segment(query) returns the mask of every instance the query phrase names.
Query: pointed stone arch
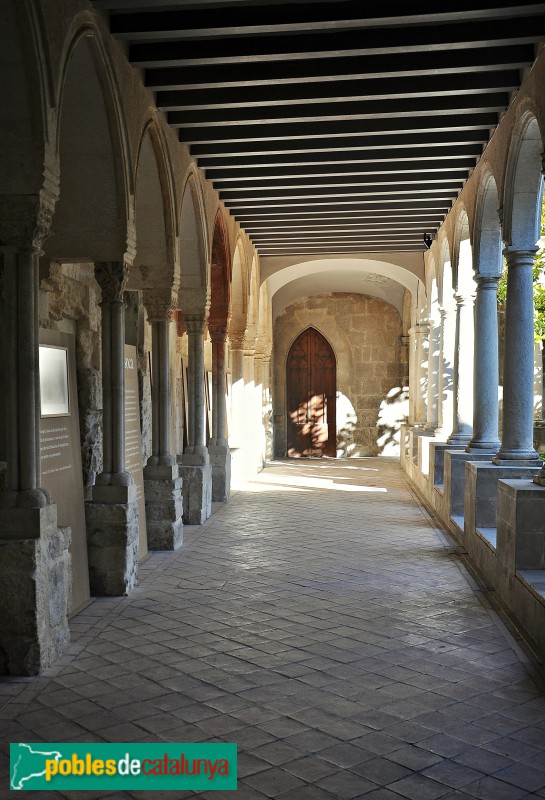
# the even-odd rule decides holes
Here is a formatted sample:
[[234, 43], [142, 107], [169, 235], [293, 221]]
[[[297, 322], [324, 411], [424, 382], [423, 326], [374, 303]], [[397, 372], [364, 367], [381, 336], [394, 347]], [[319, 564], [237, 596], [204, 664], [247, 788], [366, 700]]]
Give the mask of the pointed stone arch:
[[231, 297], [230, 296], [231, 305], [229, 331], [229, 337], [231, 340], [242, 337], [246, 328], [248, 303], [247, 278], [246, 256], [243, 242], [241, 237], [239, 237], [235, 246], [232, 264]]
[[474, 227], [473, 246], [475, 271], [480, 274], [500, 275], [502, 266], [502, 244], [499, 211], [499, 199], [496, 179], [490, 167], [486, 167], [479, 186], [474, 219]]
[[180, 216], [180, 235], [179, 239], [180, 255], [180, 276], [179, 307], [185, 310], [202, 313], [206, 312], [209, 296], [209, 252], [206, 231], [206, 217], [199, 179], [195, 171], [192, 167], [188, 173], [183, 189]]
[[209, 325], [227, 326], [230, 312], [231, 284], [232, 266], [230, 256], [229, 241], [223, 213], [220, 208], [216, 214], [212, 242], [210, 285], [210, 292], [211, 296], [209, 318]]
[[147, 120], [142, 132], [137, 156], [135, 174], [135, 218], [136, 252], [129, 288], [177, 288], [178, 272], [176, 247], [177, 243], [177, 223], [172, 171], [167, 152], [167, 148], [155, 119], [151, 118]]
[[53, 221], [53, 234], [45, 246], [46, 257], [67, 261], [132, 261], [134, 250], [131, 197], [133, 192], [126, 124], [119, 100], [114, 72], [98, 32], [87, 22], [80, 26], [67, 44], [62, 65], [58, 99], [58, 116], [55, 141], [55, 147], [60, 169], [59, 197]]
[[541, 203], [543, 191], [542, 162], [544, 148], [542, 135], [538, 121], [532, 112], [527, 110], [522, 116], [512, 135], [508, 156], [503, 199], [503, 239], [506, 245], [517, 250], [526, 250], [534, 248], [539, 238]]

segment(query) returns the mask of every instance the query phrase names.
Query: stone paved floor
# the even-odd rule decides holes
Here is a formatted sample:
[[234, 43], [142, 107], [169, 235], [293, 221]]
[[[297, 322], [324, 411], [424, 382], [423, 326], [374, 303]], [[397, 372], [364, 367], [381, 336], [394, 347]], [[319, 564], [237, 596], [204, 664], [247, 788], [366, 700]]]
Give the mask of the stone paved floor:
[[[276, 462], [200, 528], [187, 528], [184, 548], [177, 553], [154, 553], [144, 565], [140, 585], [131, 599], [99, 599], [73, 620], [73, 646], [61, 665], [38, 679], [6, 681], [0, 687], [5, 704], [0, 722], [10, 741], [236, 741], [239, 749], [239, 792], [211, 792], [194, 795], [207, 799], [355, 800], [421, 800], [474, 798], [504, 800], [545, 797], [545, 695], [531, 676], [531, 667], [479, 591], [410, 494], [398, 465], [391, 460]], [[68, 798], [183, 798], [190, 793], [115, 793], [72, 792]], [[2, 797], [14, 796], [6, 790], [7, 759], [2, 759]], [[32, 795], [43, 800], [62, 796], [43, 792]]]

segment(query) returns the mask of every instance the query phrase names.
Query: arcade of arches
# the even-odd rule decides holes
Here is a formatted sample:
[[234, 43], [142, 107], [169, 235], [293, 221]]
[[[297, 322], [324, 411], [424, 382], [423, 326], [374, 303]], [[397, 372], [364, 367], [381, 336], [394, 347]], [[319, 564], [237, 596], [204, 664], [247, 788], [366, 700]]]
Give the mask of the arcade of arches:
[[[329, 231], [289, 244], [309, 220], [291, 194], [291, 234], [285, 220], [260, 232], [243, 211], [256, 202], [257, 188], [230, 189], [199, 156], [204, 121], [186, 128], [165, 110], [168, 92], [145, 81], [144, 44], [129, 46], [119, 31], [124, 13], [144, 3], [102, 0], [3, 0], [0, 4], [1, 85], [0, 168], [1, 325], [0, 460], [0, 673], [31, 676], [54, 664], [69, 645], [69, 621], [95, 597], [132, 595], [140, 567], [152, 551], [183, 551], [184, 525], [203, 526], [220, 503], [229, 503], [231, 488], [254, 478], [268, 460], [290, 456], [334, 458], [397, 457], [414, 491], [451, 535], [533, 650], [545, 658], [545, 493], [542, 343], [533, 340], [532, 271], [540, 237], [545, 129], [545, 54], [536, 31], [530, 63], [518, 57], [520, 84], [505, 91], [506, 106], [496, 109], [498, 125], [481, 121], [488, 134], [438, 218], [418, 211], [390, 224], [407, 230], [394, 246], [370, 237], [361, 245], [350, 221], [335, 246], [335, 222], [323, 223]], [[171, 67], [165, 55], [156, 72], [188, 71], [188, 99], [198, 90], [194, 44], [187, 64]], [[279, 143], [262, 170], [264, 183], [289, 160]], [[507, 265], [506, 303], [498, 309], [497, 289], [504, 259]], [[347, 145], [335, 161], [340, 181], [348, 179]], [[278, 189], [271, 187], [259, 214], [278, 207]], [[459, 157], [437, 142], [435, 160]], [[406, 184], [397, 214], [404, 214], [413, 183]], [[320, 158], [305, 167], [309, 187]], [[384, 231], [389, 213], [382, 212], [374, 229]], [[381, 131], [376, 117], [365, 119], [370, 131]], [[432, 181], [441, 164], [419, 179]], [[360, 160], [373, 160], [374, 143]], [[285, 224], [283, 246], [274, 238]], [[412, 158], [407, 140], [404, 168]], [[235, 209], [239, 190], [248, 194]], [[426, 250], [421, 235], [431, 231]]]

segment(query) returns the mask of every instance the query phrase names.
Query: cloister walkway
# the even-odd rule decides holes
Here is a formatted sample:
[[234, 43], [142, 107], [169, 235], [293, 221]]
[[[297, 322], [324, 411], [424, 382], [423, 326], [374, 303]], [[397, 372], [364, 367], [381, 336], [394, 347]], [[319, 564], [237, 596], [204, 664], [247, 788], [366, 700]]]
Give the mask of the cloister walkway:
[[[398, 464], [392, 459], [275, 462], [239, 491], [201, 527], [185, 528], [185, 546], [176, 553], [154, 553], [142, 567], [139, 587], [130, 598], [99, 599], [72, 620], [73, 645], [61, 663], [39, 679], [7, 679], [0, 686], [3, 707], [1, 725], [9, 741], [236, 741], [239, 749], [239, 791], [200, 793], [203, 798], [318, 800], [365, 798], [371, 800], [479, 798], [497, 800], [545, 797], [545, 696], [532, 668], [450, 546], [411, 495]], [[110, 798], [160, 798], [163, 793], [117, 793]], [[2, 798], [7, 796], [7, 759], [2, 759]], [[78, 792], [65, 795], [93, 800], [97, 793]], [[171, 800], [189, 794], [164, 793]]]

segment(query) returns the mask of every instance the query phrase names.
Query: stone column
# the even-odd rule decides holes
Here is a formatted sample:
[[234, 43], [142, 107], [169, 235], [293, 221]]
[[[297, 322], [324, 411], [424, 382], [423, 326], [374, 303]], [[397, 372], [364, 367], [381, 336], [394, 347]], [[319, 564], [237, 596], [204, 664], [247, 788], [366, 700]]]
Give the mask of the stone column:
[[446, 307], [440, 307], [440, 357], [438, 391], [440, 397], [439, 406], [439, 428], [437, 436], [446, 440], [452, 432], [452, 426], [454, 410], [453, 406], [454, 390], [453, 384], [454, 376], [454, 364], [448, 360], [448, 356], [454, 353], [455, 327], [455, 317], [453, 309]]
[[204, 312], [188, 312], [183, 313], [188, 333], [188, 444], [183, 455], [181, 471], [183, 480], [184, 510], [184, 521], [188, 524], [202, 524], [211, 514], [212, 490], [212, 474], [209, 455], [205, 440], [204, 338], [205, 318]]
[[408, 387], [410, 378], [409, 379], [410, 365], [410, 335], [402, 335], [400, 338], [401, 349], [400, 350], [403, 372], [402, 379], [404, 387]]
[[242, 435], [244, 424], [244, 363], [243, 334], [238, 334], [230, 333], [229, 338], [230, 342], [231, 362], [232, 392], [231, 409], [232, 423], [233, 429], [230, 436], [234, 446], [239, 450], [242, 443]]
[[244, 398], [244, 422], [242, 443], [243, 453], [243, 465], [245, 476], [252, 479], [258, 473], [259, 448], [259, 436], [258, 401], [256, 393], [256, 352], [255, 347], [256, 341], [255, 335], [245, 340], [243, 354]]
[[144, 301], [152, 331], [152, 453], [144, 469], [144, 484], [148, 546], [151, 550], [176, 550], [183, 544], [183, 509], [182, 480], [176, 460], [171, 453], [170, 420], [171, 389], [170, 384], [170, 326], [175, 300], [171, 290], [144, 290]]
[[261, 366], [262, 388], [263, 422], [265, 437], [265, 451], [264, 453], [265, 461], [271, 460], [273, 456], [273, 424], [272, 413], [271, 390], [271, 365], [270, 367], [271, 357], [270, 352], [263, 354]]
[[474, 375], [473, 435], [467, 447], [467, 452], [487, 450], [495, 453], [499, 446], [498, 431], [498, 388], [499, 376], [498, 353], [498, 327], [497, 288], [499, 276], [476, 274], [477, 285], [475, 305]]
[[227, 325], [208, 325], [212, 344], [212, 386], [213, 390], [212, 409], [213, 437], [209, 446], [210, 460], [212, 467], [212, 501], [217, 502], [226, 502], [230, 497], [231, 458], [227, 441], [226, 418], [226, 351]]
[[57, 507], [40, 484], [40, 384], [39, 375], [38, 260], [41, 253], [41, 240], [33, 241], [29, 231], [28, 244], [3, 249], [4, 264], [5, 314], [3, 337], [4, 357], [3, 390], [5, 397], [6, 452], [7, 470], [5, 487], [0, 494], [0, 674], [33, 675], [52, 664], [68, 647], [70, 639], [67, 617], [70, 600], [71, 568], [69, 551], [70, 529], [57, 527]]
[[128, 277], [129, 265], [121, 262], [98, 262], [95, 266], [95, 277], [102, 291], [102, 386], [103, 408], [103, 470], [96, 478], [91, 502], [86, 503], [87, 532], [91, 594], [117, 596], [129, 594], [137, 583], [138, 571], [138, 511], [135, 486], [131, 475], [125, 470], [124, 350], [124, 311], [123, 292]]
[[534, 329], [533, 324], [533, 294], [532, 271], [536, 249], [523, 251], [511, 250], [508, 246], [504, 251], [508, 266], [505, 329], [503, 412], [503, 433], [501, 446], [493, 460], [496, 465], [530, 466], [542, 464], [533, 446]]
[[430, 325], [426, 322], [420, 322], [414, 326], [415, 348], [415, 372], [416, 382], [414, 403], [415, 401], [415, 425], [421, 427], [425, 427], [427, 416], [427, 390]]
[[434, 436], [439, 426], [438, 416], [439, 394], [440, 351], [438, 337], [434, 336], [436, 329], [435, 320], [430, 326], [430, 332], [428, 348], [427, 394], [427, 414], [425, 431]]
[[447, 444], [468, 444], [472, 435], [473, 409], [473, 371], [472, 367], [474, 346], [474, 328], [473, 295], [469, 294], [455, 294], [456, 306], [456, 315], [453, 386], [453, 428]]

